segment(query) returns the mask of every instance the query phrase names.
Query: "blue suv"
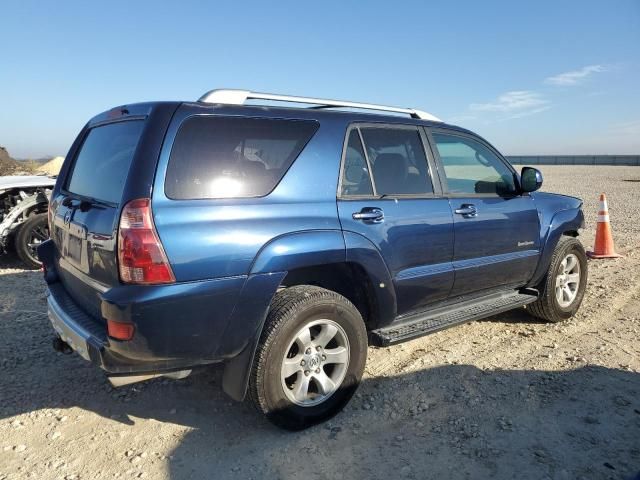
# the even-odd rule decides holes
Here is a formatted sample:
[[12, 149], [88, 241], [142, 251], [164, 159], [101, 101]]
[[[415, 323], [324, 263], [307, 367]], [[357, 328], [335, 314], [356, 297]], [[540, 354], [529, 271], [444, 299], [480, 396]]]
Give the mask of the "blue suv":
[[104, 370], [116, 386], [160, 376], [182, 378], [199, 366], [224, 362], [223, 388], [234, 400], [250, 397], [258, 409], [279, 427], [301, 429], [335, 415], [350, 399], [363, 375], [368, 345], [387, 346], [465, 322], [523, 306], [534, 315], [554, 323], [573, 316], [581, 303], [586, 286], [587, 268], [585, 252], [576, 237], [584, 222], [580, 199], [537, 191], [543, 181], [539, 171], [525, 166], [519, 174], [488, 142], [471, 132], [414, 109], [235, 90], [213, 90], [196, 102], [156, 102], [121, 106], [98, 115], [89, 121], [73, 143], [53, 190], [48, 215], [51, 239], [38, 248], [48, 286], [48, 313], [57, 334], [53, 346], [60, 351], [75, 352]]

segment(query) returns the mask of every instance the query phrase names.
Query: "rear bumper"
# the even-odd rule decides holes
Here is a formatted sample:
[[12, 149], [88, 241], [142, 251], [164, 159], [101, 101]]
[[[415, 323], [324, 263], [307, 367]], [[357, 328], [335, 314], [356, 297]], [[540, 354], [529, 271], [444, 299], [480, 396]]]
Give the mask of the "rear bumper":
[[[225, 376], [225, 391], [233, 390], [239, 399], [243, 396], [254, 349], [259, 337], [271, 301], [287, 272], [274, 272], [155, 286], [122, 285], [100, 292], [89, 293], [77, 288], [67, 289], [66, 283], [73, 279], [60, 277], [55, 264], [53, 243], [49, 239], [39, 247], [38, 254], [45, 267], [45, 280], [49, 287], [48, 298], [49, 317], [56, 332], [82, 356], [111, 375], [140, 375], [180, 371], [203, 365], [229, 360], [233, 373]], [[117, 341], [107, 336], [106, 318], [116, 321], [132, 323], [136, 331], [131, 341]], [[81, 295], [82, 305], [75, 301]]]
[[49, 287], [47, 299], [48, 307], [48, 317], [54, 329], [61, 339], [67, 343], [73, 350], [86, 360], [96, 364], [102, 365], [102, 353], [106, 344], [106, 333], [85, 314], [71, 302], [69, 298], [60, 291], [61, 283]]
[[[181, 284], [142, 287], [128, 286], [116, 287], [102, 294], [102, 317], [98, 318], [88, 314], [72, 298], [60, 280], [48, 284], [48, 315], [56, 333], [84, 358], [112, 375], [126, 375], [171, 372], [229, 360], [244, 352], [256, 342], [272, 297], [285, 274], [254, 274], [248, 278], [234, 277]], [[132, 323], [136, 329], [131, 341], [119, 341], [108, 337], [105, 318]], [[52, 279], [48, 270], [46, 278]]]
[[197, 360], [180, 358], [169, 359], [150, 356], [146, 359], [134, 358], [129, 357], [119, 352], [118, 343], [125, 343], [112, 340], [107, 335], [106, 326], [85, 313], [78, 307], [68, 295], [60, 282], [49, 286], [48, 297], [48, 316], [53, 328], [59, 337], [84, 359], [101, 368], [109, 374], [124, 375], [169, 372], [205, 363], [214, 363], [213, 359], [206, 362], [203, 358]]
[[[221, 347], [225, 330], [232, 308], [219, 305], [220, 309], [215, 311], [215, 296], [210, 289], [206, 289], [208, 295], [201, 291], [202, 287], [196, 288], [197, 295], [190, 289], [184, 290], [184, 285], [175, 285], [167, 292], [168, 286], [163, 286], [161, 291], [152, 288], [142, 294], [134, 288], [126, 297], [110, 297], [102, 301], [102, 310], [115, 320], [134, 323], [135, 329], [134, 339], [128, 341], [118, 341], [107, 336], [106, 320], [89, 315], [74, 302], [60, 281], [48, 285], [48, 316], [55, 332], [79, 355], [110, 374], [138, 374], [168, 372], [221, 361], [230, 353]], [[203, 302], [209, 303], [209, 308], [203, 308]], [[236, 296], [243, 287], [240, 282]], [[194, 306], [200, 310], [197, 314], [193, 311]]]

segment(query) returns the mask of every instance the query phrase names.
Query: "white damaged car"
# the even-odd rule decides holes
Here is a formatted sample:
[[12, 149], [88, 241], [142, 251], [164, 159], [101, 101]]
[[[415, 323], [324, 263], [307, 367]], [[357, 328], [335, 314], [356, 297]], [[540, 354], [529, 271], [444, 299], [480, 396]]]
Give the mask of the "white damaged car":
[[25, 263], [28, 268], [39, 268], [41, 264], [37, 256], [37, 245], [49, 238], [49, 231], [47, 217], [48, 201], [56, 180], [54, 177], [40, 175], [36, 176], [0, 176], [0, 253], [5, 253], [12, 244], [20, 259]]

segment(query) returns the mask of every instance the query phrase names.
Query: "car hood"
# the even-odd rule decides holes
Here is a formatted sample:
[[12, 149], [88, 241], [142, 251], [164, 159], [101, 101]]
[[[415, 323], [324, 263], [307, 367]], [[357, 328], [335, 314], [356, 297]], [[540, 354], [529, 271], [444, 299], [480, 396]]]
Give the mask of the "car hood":
[[33, 175], [29, 176], [0, 176], [0, 191], [2, 191], [14, 188], [43, 187], [54, 187], [56, 180], [54, 178], [43, 175]]
[[551, 207], [556, 211], [579, 208], [581, 208], [583, 203], [582, 199], [566, 195], [554, 193], [542, 192], [537, 191], [531, 194], [536, 201], [536, 203]]

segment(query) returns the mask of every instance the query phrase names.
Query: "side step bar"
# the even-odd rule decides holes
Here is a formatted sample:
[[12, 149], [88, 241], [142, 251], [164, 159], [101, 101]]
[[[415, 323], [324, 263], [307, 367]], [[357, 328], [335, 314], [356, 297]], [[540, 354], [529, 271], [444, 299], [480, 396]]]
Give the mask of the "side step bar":
[[525, 293], [512, 291], [494, 294], [490, 296], [464, 302], [412, 315], [386, 327], [374, 330], [370, 334], [373, 345], [385, 347], [414, 339], [459, 324], [483, 318], [523, 306], [536, 300], [538, 296], [532, 291]]

